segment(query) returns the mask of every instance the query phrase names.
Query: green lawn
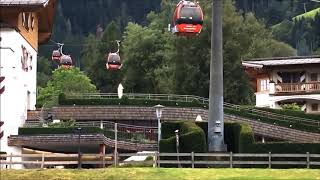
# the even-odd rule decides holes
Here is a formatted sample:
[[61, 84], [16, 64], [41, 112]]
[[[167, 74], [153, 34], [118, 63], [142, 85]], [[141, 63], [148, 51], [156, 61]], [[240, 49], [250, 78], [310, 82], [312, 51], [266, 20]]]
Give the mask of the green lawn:
[[75, 170], [57, 170], [53, 169], [47, 170], [0, 170], [0, 180], [8, 180], [17, 179], [22, 180], [52, 180], [65, 179], [70, 180], [95, 179], [99, 180], [106, 179], [112, 179], [116, 180], [121, 179], [144, 179], [148, 180], [159, 179], [167, 180], [176, 179], [189, 179], [187, 180], [196, 179], [241, 179], [239, 180], [258, 179], [260, 180], [265, 179], [295, 179], [299, 180], [308, 179], [320, 179], [320, 170], [294, 169], [285, 170], [265, 169], [185, 169], [146, 168], [105, 168], [107, 169]]

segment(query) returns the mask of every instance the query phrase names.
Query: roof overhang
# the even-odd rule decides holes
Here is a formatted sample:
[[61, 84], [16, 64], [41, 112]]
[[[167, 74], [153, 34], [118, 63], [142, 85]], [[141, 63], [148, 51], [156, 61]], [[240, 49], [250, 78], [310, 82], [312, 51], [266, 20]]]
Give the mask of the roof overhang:
[[248, 62], [242, 62], [242, 66], [246, 67], [259, 68], [263, 68], [263, 65], [259, 64], [256, 64]]
[[242, 61], [242, 66], [250, 68], [256, 68], [258, 69], [270, 67], [288, 66], [303, 65], [320, 65], [320, 56], [302, 56], [298, 57], [288, 57], [268, 58], [254, 59]]

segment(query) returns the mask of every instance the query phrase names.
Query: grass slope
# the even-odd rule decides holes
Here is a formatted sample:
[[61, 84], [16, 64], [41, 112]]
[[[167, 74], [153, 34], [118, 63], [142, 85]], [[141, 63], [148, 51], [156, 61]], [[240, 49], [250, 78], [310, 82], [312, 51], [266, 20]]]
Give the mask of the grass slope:
[[320, 8], [318, 8], [313, 10], [312, 10], [303, 14], [301, 14], [293, 18], [293, 20], [300, 20], [301, 18], [310, 19], [314, 19], [314, 18], [318, 12], [319, 14], [320, 12]]
[[178, 169], [170, 168], [172, 169], [156, 168], [105, 168], [107, 169], [61, 170], [56, 170], [52, 169], [48, 170], [1, 170], [0, 175], [0, 180], [10, 180], [14, 179], [33, 180], [43, 179], [48, 180], [55, 180], [59, 179], [64, 180], [71, 180], [75, 179], [79, 180], [86, 179], [92, 179], [96, 180], [111, 179], [117, 180], [126, 179], [142, 179], [151, 180], [162, 179], [166, 180], [177, 179], [214, 179], [238, 179], [242, 180], [257, 179], [295, 179], [299, 180], [308, 179], [320, 179], [320, 170], [294, 169], [288, 169], [284, 170], [276, 169]]
[[[308, 12], [301, 14], [292, 18], [292, 21], [298, 21], [303, 18], [308, 19], [314, 19], [317, 13], [320, 13], [320, 8], [318, 8], [313, 10], [312, 10]], [[284, 24], [284, 21], [281, 22], [272, 26], [271, 29], [274, 30], [280, 29]]]

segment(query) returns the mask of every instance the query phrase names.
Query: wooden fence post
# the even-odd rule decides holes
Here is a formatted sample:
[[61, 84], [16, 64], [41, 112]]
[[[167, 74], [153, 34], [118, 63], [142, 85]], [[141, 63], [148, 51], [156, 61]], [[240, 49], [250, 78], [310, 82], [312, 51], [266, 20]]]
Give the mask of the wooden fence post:
[[230, 157], [229, 155], [230, 161], [230, 168], [233, 168], [233, 152], [230, 152]]
[[118, 139], [117, 134], [118, 136], [117, 130], [118, 132], [117, 128], [117, 124], [116, 122], [114, 128], [115, 138], [115, 142], [114, 157], [114, 166], [117, 167], [118, 161], [117, 163], [118, 159], [118, 155], [117, 151], [118, 147]]
[[160, 167], [160, 156], [159, 152], [156, 152], [157, 160], [157, 166]]
[[271, 168], [271, 152], [269, 152], [268, 161], [268, 168]]
[[308, 152], [306, 153], [307, 161], [307, 167], [309, 170], [310, 166], [310, 153]]
[[194, 152], [191, 152], [191, 156], [192, 168], [194, 168]]
[[157, 167], [157, 154], [155, 153], [153, 157], [153, 168]]
[[45, 156], [43, 152], [42, 154], [41, 165], [41, 169], [45, 168], [44, 167], [44, 162]]
[[13, 154], [11, 153], [10, 152], [9, 164], [10, 162], [9, 167], [9, 169], [12, 169], [12, 158]]

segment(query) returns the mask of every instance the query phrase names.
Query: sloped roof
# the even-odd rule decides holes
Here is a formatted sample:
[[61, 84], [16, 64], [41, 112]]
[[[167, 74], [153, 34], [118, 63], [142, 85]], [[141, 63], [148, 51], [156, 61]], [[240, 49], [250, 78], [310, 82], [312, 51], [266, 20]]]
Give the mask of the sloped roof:
[[287, 57], [275, 58], [265, 59], [267, 58], [262, 59], [258, 59], [248, 60], [242, 61], [242, 65], [246, 67], [250, 67], [261, 68], [269, 66], [274, 66], [293, 65], [312, 64], [320, 64], [320, 56], [311, 56], [307, 57], [307, 56], [305, 57]]
[[41, 6], [45, 7], [48, 4], [49, 0], [0, 0], [0, 6]]

